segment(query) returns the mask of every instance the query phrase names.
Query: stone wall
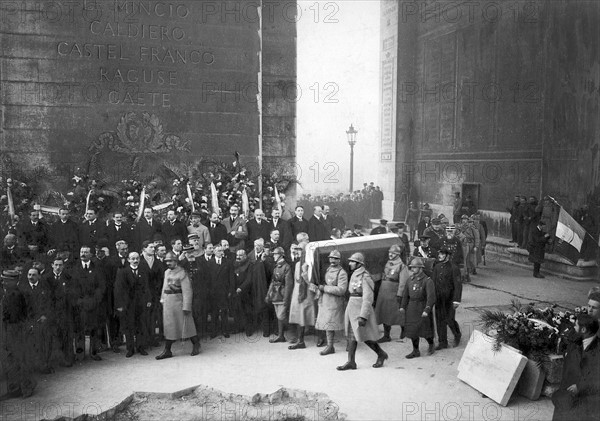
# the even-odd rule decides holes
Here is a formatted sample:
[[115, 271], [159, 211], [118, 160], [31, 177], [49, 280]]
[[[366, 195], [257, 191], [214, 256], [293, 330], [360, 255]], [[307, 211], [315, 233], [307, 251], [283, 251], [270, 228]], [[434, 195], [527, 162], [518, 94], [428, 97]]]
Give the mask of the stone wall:
[[[266, 150], [272, 159], [282, 154], [290, 163], [295, 161], [295, 108], [279, 100], [277, 94], [260, 102], [258, 95], [262, 69], [265, 84], [280, 80], [294, 83], [296, 78], [295, 23], [292, 13], [284, 12], [281, 2], [270, 2], [271, 18], [260, 27], [259, 10], [261, 2], [226, 1], [83, 0], [67, 1], [0, 1], [1, 89], [2, 122], [0, 130], [1, 152], [28, 167], [39, 165], [48, 166], [67, 178], [80, 166], [88, 164], [91, 155], [107, 175], [116, 179], [127, 178], [135, 166], [152, 169], [164, 161], [174, 164], [202, 159], [233, 161], [233, 151], [238, 151], [246, 162], [256, 162], [261, 134], [265, 135]], [[283, 139], [287, 148], [273, 148]], [[265, 114], [262, 133], [260, 112]], [[262, 35], [262, 67], [260, 61]]]
[[[505, 211], [515, 194], [542, 196], [548, 194], [554, 197], [568, 209], [579, 206], [600, 189], [600, 130], [598, 121], [600, 76], [600, 6], [599, 2], [558, 0], [526, 2], [446, 2], [434, 1], [400, 2], [398, 13], [399, 35], [412, 27], [417, 31], [415, 77], [403, 79], [398, 69], [398, 104], [410, 104], [403, 117], [413, 119], [414, 130], [413, 159], [396, 166], [396, 178], [410, 179], [412, 183], [395, 192], [396, 201], [407, 195], [411, 200], [433, 203], [439, 206], [452, 206], [454, 191], [471, 192], [481, 209], [496, 213]], [[402, 134], [396, 133], [398, 155], [409, 156], [407, 152], [400, 150]]]

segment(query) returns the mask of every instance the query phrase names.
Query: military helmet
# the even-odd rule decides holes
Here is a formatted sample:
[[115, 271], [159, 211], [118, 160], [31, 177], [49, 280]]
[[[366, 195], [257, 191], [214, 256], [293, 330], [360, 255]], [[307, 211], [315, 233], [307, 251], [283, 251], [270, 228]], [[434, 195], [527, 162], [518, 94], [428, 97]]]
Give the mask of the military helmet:
[[425, 266], [423, 262], [422, 258], [418, 257], [414, 257], [409, 264], [409, 267], [417, 267], [424, 268]]
[[402, 250], [400, 246], [396, 244], [395, 244], [391, 246], [388, 251], [389, 253], [393, 253], [398, 254], [398, 255], [402, 253]]
[[332, 258], [341, 259], [341, 253], [337, 250], [333, 250], [329, 253], [328, 258]]
[[363, 254], [359, 252], [352, 254], [351, 257], [347, 260], [351, 261], [364, 265], [364, 262], [365, 258]]
[[285, 256], [285, 250], [281, 247], [277, 247], [273, 250], [273, 254], [278, 254], [282, 256]]
[[167, 261], [178, 261], [178, 257], [172, 252], [168, 252], [165, 257], [164, 259], [165, 263]]

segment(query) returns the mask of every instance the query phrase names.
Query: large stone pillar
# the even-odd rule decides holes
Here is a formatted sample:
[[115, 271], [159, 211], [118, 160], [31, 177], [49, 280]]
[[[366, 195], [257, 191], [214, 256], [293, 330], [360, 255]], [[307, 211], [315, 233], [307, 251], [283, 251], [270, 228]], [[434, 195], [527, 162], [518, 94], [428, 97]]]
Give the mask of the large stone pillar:
[[379, 180], [385, 198], [383, 204], [383, 216], [388, 219], [403, 220], [411, 192], [413, 171], [411, 171], [413, 137], [414, 133], [413, 110], [413, 97], [410, 91], [415, 84], [415, 65], [417, 46], [417, 19], [410, 19], [410, 14], [405, 9], [414, 3], [406, 3], [390, 0], [382, 3], [381, 22], [381, 113], [380, 117], [381, 129]]

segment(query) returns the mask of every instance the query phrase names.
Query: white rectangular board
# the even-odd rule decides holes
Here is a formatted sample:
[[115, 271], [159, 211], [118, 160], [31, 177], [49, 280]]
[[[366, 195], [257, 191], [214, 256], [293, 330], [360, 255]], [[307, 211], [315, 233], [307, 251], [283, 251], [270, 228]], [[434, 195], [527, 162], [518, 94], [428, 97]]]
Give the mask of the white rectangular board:
[[494, 352], [492, 347], [495, 340], [479, 331], [474, 330], [464, 352], [458, 367], [458, 378], [482, 393], [502, 406], [506, 406], [529, 359], [512, 349], [503, 346], [500, 351]]

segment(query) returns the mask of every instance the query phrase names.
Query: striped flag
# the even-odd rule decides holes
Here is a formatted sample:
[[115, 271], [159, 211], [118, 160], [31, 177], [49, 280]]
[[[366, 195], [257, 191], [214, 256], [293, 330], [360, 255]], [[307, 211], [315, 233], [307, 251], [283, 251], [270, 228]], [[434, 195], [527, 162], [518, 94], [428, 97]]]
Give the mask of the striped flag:
[[195, 206], [193, 197], [190, 185], [190, 184], [188, 181], [186, 188], [187, 186], [187, 193], [190, 204], [191, 204], [192, 212], [195, 212]]
[[85, 209], [86, 215], [89, 209], [90, 200], [93, 190], [90, 190], [86, 198], [86, 207]]
[[244, 214], [245, 217], [247, 218], [249, 214], [249, 201], [247, 191], [245, 187], [242, 193], [242, 210]]
[[143, 187], [143, 188], [140, 195], [140, 201], [137, 218], [136, 217], [136, 222], [140, 222], [139, 221], [141, 218], [142, 217], [145, 206], [145, 187]]
[[276, 184], [274, 184], [274, 192], [276, 204], [277, 209], [281, 212], [282, 212], [281, 199], [278, 192]]
[[586, 233], [583, 227], [561, 207], [558, 221], [556, 229], [556, 235], [557, 243], [554, 251], [568, 260], [574, 265], [576, 264], [579, 259], [581, 249]]
[[218, 204], [219, 202], [218, 193], [216, 188], [213, 181], [212, 183], [211, 181], [211, 199], [212, 211], [217, 214], [220, 215], [220, 209]]
[[13, 220], [15, 215], [15, 211], [14, 204], [12, 196], [10, 184], [9, 186], [8, 184], [7, 191], [8, 209], [11, 220], [12, 222]]

